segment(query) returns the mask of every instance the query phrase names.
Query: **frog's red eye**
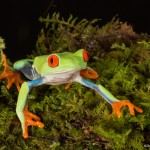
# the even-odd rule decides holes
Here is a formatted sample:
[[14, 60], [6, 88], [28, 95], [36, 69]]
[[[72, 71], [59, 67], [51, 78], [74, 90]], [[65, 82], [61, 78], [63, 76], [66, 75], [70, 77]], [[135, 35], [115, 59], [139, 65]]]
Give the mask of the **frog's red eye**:
[[83, 50], [83, 58], [86, 63], [89, 59], [89, 54], [87, 50]]
[[48, 58], [48, 64], [50, 67], [54, 67], [53, 68], [58, 66], [59, 64], [59, 60], [58, 56], [54, 55], [50, 55]]

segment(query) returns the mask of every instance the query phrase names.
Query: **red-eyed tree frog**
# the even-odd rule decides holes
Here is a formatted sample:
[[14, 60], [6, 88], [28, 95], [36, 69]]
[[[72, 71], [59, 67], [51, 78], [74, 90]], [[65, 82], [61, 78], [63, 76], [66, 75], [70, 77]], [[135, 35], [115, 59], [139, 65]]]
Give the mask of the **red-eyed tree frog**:
[[[80, 49], [74, 53], [66, 52], [61, 53], [57, 53], [35, 57], [35, 60], [28, 59], [20, 60], [14, 63], [13, 68], [10, 68], [7, 64], [6, 57], [3, 53], [2, 56], [4, 63], [4, 72], [0, 75], [0, 79], [7, 78], [8, 80], [7, 88], [9, 89], [14, 82], [19, 92], [17, 103], [16, 110], [17, 115], [21, 123], [23, 135], [24, 138], [28, 138], [28, 125], [37, 126], [41, 128], [45, 125], [41, 122], [39, 117], [35, 115], [28, 111], [27, 98], [31, 88], [44, 84], [53, 85], [67, 84], [66, 89], [69, 87], [72, 82], [77, 82], [96, 91], [99, 94], [112, 106], [112, 114], [116, 114], [119, 118], [121, 115], [120, 109], [126, 104], [129, 108], [131, 116], [135, 114], [134, 109], [142, 114], [143, 110], [136, 106], [131, 103], [130, 101], [126, 100], [120, 101], [113, 96], [110, 92], [101, 85], [95, 84], [85, 79], [86, 78], [96, 79], [98, 76], [97, 72], [87, 66], [87, 61], [88, 63], [89, 57], [88, 52], [84, 49]], [[24, 82], [21, 80], [19, 72], [23, 73], [29, 80]], [[21, 88], [19, 87], [22, 83]]]

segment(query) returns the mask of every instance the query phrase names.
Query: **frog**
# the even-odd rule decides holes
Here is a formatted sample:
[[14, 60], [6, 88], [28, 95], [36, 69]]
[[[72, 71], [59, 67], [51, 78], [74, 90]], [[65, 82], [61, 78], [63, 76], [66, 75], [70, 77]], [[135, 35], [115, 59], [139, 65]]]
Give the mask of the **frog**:
[[[37, 56], [33, 59], [24, 59], [16, 61], [11, 68], [7, 63], [7, 59], [5, 54], [3, 52], [2, 55], [4, 69], [1, 75], [0, 74], [0, 79], [7, 78], [8, 80], [7, 86], [8, 90], [13, 84], [15, 84], [19, 92], [16, 107], [16, 113], [18, 117], [20, 122], [21, 122], [22, 134], [24, 138], [29, 138], [28, 129], [29, 126], [36, 126], [40, 128], [44, 128], [44, 123], [42, 122], [40, 117], [32, 113], [28, 109], [28, 96], [32, 88], [45, 84], [48, 85], [55, 85], [53, 86], [65, 84], [65, 89], [69, 88], [74, 81], [84, 86], [93, 90], [97, 93], [112, 106], [112, 111], [111, 115], [116, 115], [119, 119], [121, 116], [121, 108], [124, 106], [128, 106], [131, 115], [135, 115], [135, 110], [140, 113], [144, 112], [142, 109], [136, 106], [128, 100], [119, 100], [108, 91], [105, 87], [100, 84], [96, 84], [90, 80], [99, 78], [99, 74], [87, 65], [89, 58], [89, 52], [85, 49], [79, 49], [78, 51], [72, 52], [52, 53], [52, 54]], [[20, 78], [22, 74], [29, 80], [25, 81]]]

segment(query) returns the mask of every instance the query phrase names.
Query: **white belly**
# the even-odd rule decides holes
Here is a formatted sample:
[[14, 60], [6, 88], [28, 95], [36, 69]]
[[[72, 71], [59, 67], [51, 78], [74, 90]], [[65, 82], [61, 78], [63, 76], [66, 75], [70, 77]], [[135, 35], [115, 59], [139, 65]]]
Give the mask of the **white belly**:
[[59, 73], [55, 74], [45, 75], [44, 80], [43, 78], [43, 82], [46, 84], [53, 85], [58, 85], [65, 84], [71, 82], [72, 82], [74, 81], [74, 77], [75, 78], [79, 75], [80, 71], [73, 71], [69, 72], [65, 73], [66, 72], [62, 73]]

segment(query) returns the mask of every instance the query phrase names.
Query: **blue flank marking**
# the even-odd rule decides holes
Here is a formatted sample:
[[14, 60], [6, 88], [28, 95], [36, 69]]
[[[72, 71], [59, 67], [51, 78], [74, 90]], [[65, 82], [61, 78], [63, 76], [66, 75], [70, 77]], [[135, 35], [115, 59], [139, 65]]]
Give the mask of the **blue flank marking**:
[[43, 82], [42, 83], [43, 79], [44, 78], [40, 78], [35, 80], [29, 81], [27, 82], [30, 89], [35, 86], [41, 85]]
[[87, 80], [82, 79], [82, 81], [86, 87], [87, 85], [88, 87], [93, 89], [99, 93], [108, 103], [112, 104], [112, 102], [110, 98], [109, 97], [108, 98], [106, 94], [101, 91], [100, 90], [98, 86], [99, 85], [93, 84], [95, 83], [90, 82]]

